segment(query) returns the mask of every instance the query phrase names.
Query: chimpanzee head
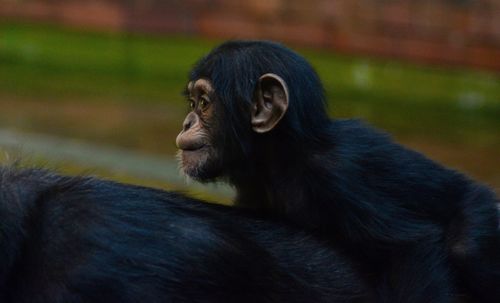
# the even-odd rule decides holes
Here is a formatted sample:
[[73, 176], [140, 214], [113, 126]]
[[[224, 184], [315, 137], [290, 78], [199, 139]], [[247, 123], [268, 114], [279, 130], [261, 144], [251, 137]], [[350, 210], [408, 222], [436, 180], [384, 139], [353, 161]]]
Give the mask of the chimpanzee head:
[[211, 181], [219, 177], [227, 176], [235, 168], [241, 169], [242, 165], [256, 160], [254, 156], [270, 142], [278, 140], [292, 148], [319, 140], [329, 120], [325, 110], [325, 100], [321, 83], [317, 75], [306, 60], [291, 50], [276, 43], [264, 41], [229, 41], [217, 47], [197, 63], [191, 72], [185, 94], [191, 109], [183, 124], [183, 128], [176, 140], [177, 145], [180, 150], [179, 156], [182, 169], [189, 176], [200, 181]]

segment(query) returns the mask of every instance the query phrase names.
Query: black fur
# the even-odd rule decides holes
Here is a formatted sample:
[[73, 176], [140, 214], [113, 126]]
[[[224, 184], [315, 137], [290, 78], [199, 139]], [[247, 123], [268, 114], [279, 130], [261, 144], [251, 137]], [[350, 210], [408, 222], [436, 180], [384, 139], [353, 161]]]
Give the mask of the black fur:
[[[221, 177], [237, 187], [238, 195], [237, 202], [241, 205], [271, 210], [340, 244], [359, 260], [379, 292], [381, 302], [452, 302], [453, 293], [466, 292], [474, 298], [474, 302], [500, 302], [500, 246], [498, 200], [490, 189], [393, 142], [388, 136], [356, 120], [331, 120], [327, 117], [326, 104], [320, 80], [310, 65], [296, 53], [276, 43], [259, 41], [233, 41], [222, 44], [199, 61], [191, 73], [190, 80], [205, 78], [212, 82], [223, 112], [221, 122], [226, 131], [223, 151], [229, 160]], [[259, 77], [267, 73], [275, 73], [287, 82], [290, 96], [288, 111], [275, 129], [268, 133], [258, 134], [251, 132], [249, 111]]]
[[88, 177], [66, 177], [35, 169], [22, 170], [3, 167], [0, 171], [0, 302], [10, 303], [127, 302], [369, 302], [366, 290], [351, 269], [350, 264], [327, 245], [300, 231], [254, 217], [231, 208], [203, 203], [175, 193], [116, 183]]

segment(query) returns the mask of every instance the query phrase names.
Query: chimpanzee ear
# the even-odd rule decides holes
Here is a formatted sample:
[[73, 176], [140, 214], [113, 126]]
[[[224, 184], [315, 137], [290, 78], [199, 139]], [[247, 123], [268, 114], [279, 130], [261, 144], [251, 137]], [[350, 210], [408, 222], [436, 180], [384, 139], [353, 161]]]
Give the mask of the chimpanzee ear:
[[255, 94], [251, 112], [251, 121], [253, 130], [258, 133], [264, 133], [273, 129], [284, 115], [288, 107], [288, 99], [289, 95], [287, 86], [284, 80], [276, 74], [269, 73], [261, 76], [259, 80]]

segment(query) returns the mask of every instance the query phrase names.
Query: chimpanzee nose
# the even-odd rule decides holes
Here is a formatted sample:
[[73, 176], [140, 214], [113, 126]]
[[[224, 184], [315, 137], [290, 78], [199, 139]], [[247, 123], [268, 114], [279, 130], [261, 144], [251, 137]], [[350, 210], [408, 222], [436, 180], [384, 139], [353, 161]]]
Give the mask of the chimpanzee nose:
[[197, 118], [196, 114], [192, 113], [188, 114], [183, 123], [183, 130], [184, 132], [190, 129], [196, 122]]
[[192, 122], [191, 120], [185, 119], [185, 121], [183, 123], [183, 131], [187, 131], [191, 126]]

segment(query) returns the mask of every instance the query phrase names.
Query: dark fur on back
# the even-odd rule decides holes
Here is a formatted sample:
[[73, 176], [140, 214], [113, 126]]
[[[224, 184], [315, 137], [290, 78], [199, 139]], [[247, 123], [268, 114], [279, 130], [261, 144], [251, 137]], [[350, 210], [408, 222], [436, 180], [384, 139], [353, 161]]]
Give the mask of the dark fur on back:
[[367, 293], [362, 283], [353, 272], [348, 262], [327, 245], [304, 233], [270, 220], [263, 220], [228, 207], [207, 204], [176, 193], [123, 184], [87, 177], [65, 177], [44, 170], [1, 167], [0, 172], [0, 301], [5, 303], [130, 302], [368, 302]]

